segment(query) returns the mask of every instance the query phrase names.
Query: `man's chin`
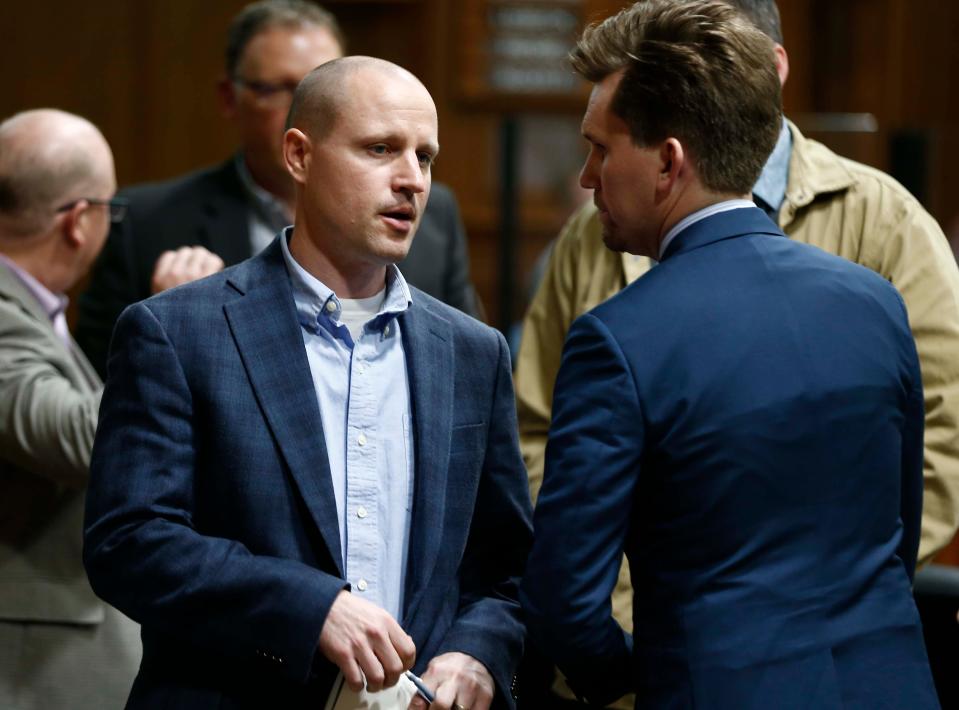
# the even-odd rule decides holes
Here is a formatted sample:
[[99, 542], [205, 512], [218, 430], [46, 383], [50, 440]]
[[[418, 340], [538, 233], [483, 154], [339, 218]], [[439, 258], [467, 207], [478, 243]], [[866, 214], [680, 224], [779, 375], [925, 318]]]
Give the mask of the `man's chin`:
[[602, 233], [602, 239], [605, 246], [610, 250], [619, 253], [626, 252], [626, 244], [611, 230], [607, 228], [603, 228]]
[[377, 255], [384, 264], [395, 263], [402, 262], [408, 254], [411, 240], [407, 239], [401, 243], [393, 239], [389, 243], [382, 245], [377, 251]]

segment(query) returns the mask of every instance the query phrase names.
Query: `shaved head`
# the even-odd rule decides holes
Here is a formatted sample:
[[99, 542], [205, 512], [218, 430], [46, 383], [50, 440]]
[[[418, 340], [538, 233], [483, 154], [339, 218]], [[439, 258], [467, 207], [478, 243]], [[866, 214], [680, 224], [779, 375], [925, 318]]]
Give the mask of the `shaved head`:
[[312, 70], [300, 83], [295, 91], [287, 121], [287, 129], [296, 127], [314, 139], [321, 137], [331, 128], [351, 99], [353, 82], [367, 80], [373, 76], [411, 83], [425, 90], [418, 78], [407, 70], [389, 61], [367, 56], [349, 56], [330, 61]]
[[291, 255], [338, 294], [349, 293], [348, 299], [372, 296], [383, 289], [387, 267], [405, 258], [429, 197], [432, 166], [439, 150], [436, 106], [425, 86], [408, 71], [386, 61], [365, 57], [351, 57], [328, 62], [308, 74], [296, 89], [284, 141], [285, 164], [296, 185], [296, 228], [290, 240]]
[[85, 192], [114, 181], [112, 155], [106, 141], [98, 129], [84, 118], [55, 109], [40, 109], [19, 113], [0, 123], [0, 231], [15, 236], [27, 236], [44, 231], [60, 205], [85, 196]]

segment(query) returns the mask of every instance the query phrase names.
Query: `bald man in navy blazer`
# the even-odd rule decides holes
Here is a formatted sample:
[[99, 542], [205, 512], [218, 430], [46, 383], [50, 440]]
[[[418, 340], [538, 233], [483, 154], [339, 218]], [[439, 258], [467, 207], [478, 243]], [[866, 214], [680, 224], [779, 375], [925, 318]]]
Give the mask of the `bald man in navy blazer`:
[[[747, 197], [782, 126], [772, 42], [728, 5], [710, 0], [651, 0], [633, 6], [585, 33], [573, 54], [576, 69], [595, 84], [582, 128], [591, 148], [582, 176], [583, 187], [594, 189], [608, 247], [651, 256], [661, 263], [625, 290], [575, 321], [568, 335], [556, 387], [543, 484], [535, 511], [534, 542], [521, 594], [532, 641], [562, 668], [574, 690], [599, 705], [635, 691], [637, 709], [938, 708], [910, 586], [918, 547], [922, 492], [923, 402], [918, 360], [902, 299], [890, 284], [866, 268], [789, 239]], [[631, 636], [611, 616], [610, 597], [625, 550], [635, 591]]]
[[411, 667], [437, 696], [434, 708], [512, 706], [511, 683], [524, 643], [517, 588], [530, 542], [530, 502], [518, 448], [508, 349], [499, 333], [408, 285], [395, 264], [408, 249], [429, 192], [431, 165], [437, 151], [435, 107], [423, 85], [406, 71], [381, 60], [355, 56], [327, 63], [310, 74], [298, 88], [284, 145], [287, 164], [298, 186], [296, 223], [259, 255], [221, 273], [128, 307], [116, 328], [94, 454], [86, 520], [85, 561], [94, 591], [142, 623], [144, 658], [128, 708], [322, 708], [337, 671], [355, 691], [393, 687]]

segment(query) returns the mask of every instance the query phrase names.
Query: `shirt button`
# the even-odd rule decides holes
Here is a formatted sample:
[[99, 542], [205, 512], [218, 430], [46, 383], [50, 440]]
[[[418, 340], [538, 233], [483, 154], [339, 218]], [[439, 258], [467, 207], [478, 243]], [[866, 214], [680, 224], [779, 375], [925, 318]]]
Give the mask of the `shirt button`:
[[361, 578], [362, 579], [359, 579], [357, 583], [357, 587], [360, 591], [364, 591], [367, 589], [368, 585], [366, 580]]
[[355, 367], [356, 372], [359, 374], [363, 374], [365, 370], [365, 366], [361, 363], [358, 363]]
[[363, 519], [367, 517], [368, 513], [367, 509], [365, 507], [361, 506], [357, 509], [356, 513], [358, 518]]
[[383, 330], [384, 336], [389, 336], [390, 332], [390, 325], [386, 325]]
[[336, 304], [333, 300], [329, 300], [326, 304], [325, 307], [327, 311], [333, 313], [336, 309]]
[[361, 433], [358, 437], [357, 441], [360, 446], [365, 446], [366, 442], [367, 444], [367, 439], [365, 435]]

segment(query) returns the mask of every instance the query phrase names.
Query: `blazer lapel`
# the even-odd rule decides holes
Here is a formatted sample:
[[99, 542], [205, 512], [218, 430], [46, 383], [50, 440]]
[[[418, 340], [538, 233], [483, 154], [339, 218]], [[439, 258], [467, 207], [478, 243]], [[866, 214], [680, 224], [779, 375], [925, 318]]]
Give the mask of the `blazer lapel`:
[[242, 265], [230, 282], [243, 296], [223, 306], [229, 325], [255, 394], [314, 522], [321, 534], [341, 577], [343, 566], [335, 500], [328, 455], [312, 377], [301, 334], [289, 281], [277, 239], [261, 255]]
[[412, 416], [414, 424], [414, 445], [415, 457], [414, 496], [404, 600], [403, 624], [407, 625], [423, 596], [438, 558], [442, 538], [453, 411], [453, 346], [449, 323], [418, 303], [414, 294], [414, 303], [400, 317], [400, 322], [409, 375]]
[[0, 261], [0, 295], [16, 302], [21, 309], [35, 319], [49, 326], [51, 334], [55, 335], [49, 318], [38, 301], [10, 268]]

